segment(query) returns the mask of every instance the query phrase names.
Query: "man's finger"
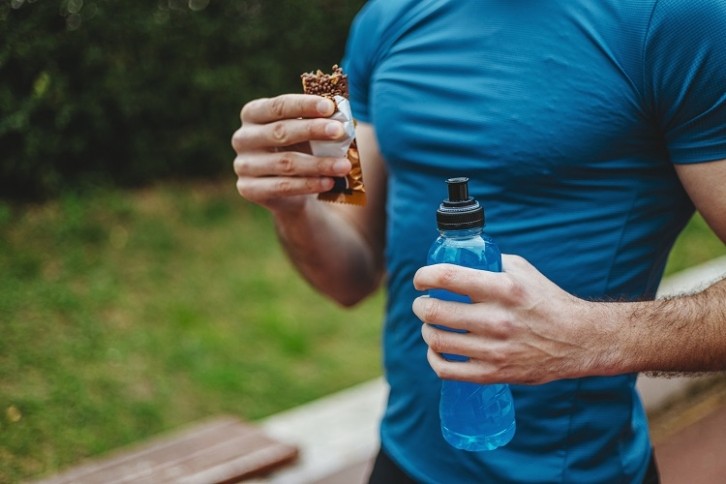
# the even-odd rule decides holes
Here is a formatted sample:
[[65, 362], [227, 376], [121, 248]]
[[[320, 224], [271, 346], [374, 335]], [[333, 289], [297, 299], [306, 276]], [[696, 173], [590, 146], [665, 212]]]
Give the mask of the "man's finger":
[[285, 94], [272, 98], [256, 99], [246, 104], [242, 109], [240, 116], [242, 123], [249, 123], [264, 124], [285, 119], [327, 117], [331, 116], [336, 108], [332, 100], [318, 96], [302, 94]]
[[310, 195], [330, 190], [333, 186], [333, 179], [328, 177], [278, 177], [244, 178], [238, 178], [237, 185], [238, 192], [245, 198], [256, 203], [263, 203], [282, 198], [303, 195]]
[[467, 295], [473, 302], [477, 302], [507, 299], [511, 295], [512, 287], [512, 280], [506, 273], [502, 273], [479, 270], [451, 264], [436, 264], [419, 268], [414, 277], [414, 285], [417, 290], [444, 289], [459, 294]]
[[474, 333], [491, 338], [500, 339], [506, 338], [512, 330], [512, 326], [507, 317], [507, 313], [494, 305], [487, 305], [487, 309], [482, 309], [485, 303], [471, 304], [444, 301], [431, 297], [420, 297], [413, 301], [413, 311], [422, 322], [429, 324], [443, 326], [456, 330]]
[[256, 153], [252, 155], [238, 155], [234, 161], [235, 172], [238, 176], [255, 177], [284, 176], [292, 177], [297, 176], [308, 177], [331, 176], [345, 176], [351, 170], [351, 162], [346, 158], [323, 158], [293, 151], [283, 151], [271, 153]]
[[238, 153], [244, 151], [267, 150], [275, 147], [277, 152], [282, 148], [301, 143], [306, 143], [311, 140], [337, 140], [346, 134], [342, 123], [333, 120], [321, 119], [287, 119], [264, 124], [252, 124], [245, 126], [233, 135], [232, 146]]

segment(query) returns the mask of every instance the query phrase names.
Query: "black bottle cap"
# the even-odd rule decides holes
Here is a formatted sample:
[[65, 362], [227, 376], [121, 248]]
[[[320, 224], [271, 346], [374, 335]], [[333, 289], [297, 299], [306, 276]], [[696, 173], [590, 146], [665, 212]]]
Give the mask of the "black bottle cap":
[[440, 230], [453, 230], [484, 227], [484, 210], [477, 200], [468, 195], [468, 183], [469, 179], [466, 177], [447, 178], [446, 182], [448, 186], [448, 198], [442, 201], [436, 215], [437, 221], [437, 225]]

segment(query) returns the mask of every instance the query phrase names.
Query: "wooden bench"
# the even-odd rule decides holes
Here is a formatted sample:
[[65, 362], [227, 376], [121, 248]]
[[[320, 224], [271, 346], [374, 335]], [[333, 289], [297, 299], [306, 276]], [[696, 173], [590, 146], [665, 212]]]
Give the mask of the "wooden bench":
[[692, 482], [702, 484], [721, 484], [726, 482], [726, 403], [695, 422], [680, 430], [664, 441], [656, 444], [655, 451], [663, 484], [675, 484]]
[[123, 449], [100, 458], [80, 465], [38, 482], [38, 484], [53, 484], [172, 483], [197, 483], [201, 484], [238, 482], [263, 475], [296, 460], [298, 456], [297, 447], [279, 441], [265, 434], [260, 428], [233, 417], [223, 416], [191, 426], [175, 432], [155, 438], [142, 444]]
[[717, 375], [691, 385], [679, 398], [674, 399], [651, 417], [651, 431], [662, 484], [694, 483], [703, 484], [721, 484], [726, 482], [726, 375]]

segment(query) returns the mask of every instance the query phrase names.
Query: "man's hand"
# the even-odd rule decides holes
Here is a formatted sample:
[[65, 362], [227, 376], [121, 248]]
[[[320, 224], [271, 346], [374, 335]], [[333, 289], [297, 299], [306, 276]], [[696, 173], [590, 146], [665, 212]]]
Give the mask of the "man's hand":
[[[417, 298], [413, 304], [414, 313], [423, 321], [422, 334], [429, 347], [428, 361], [440, 378], [485, 383], [499, 382], [537, 384], [559, 379], [616, 372], [613, 363], [618, 357], [614, 337], [615, 332], [606, 316], [608, 303], [588, 302], [574, 297], [551, 282], [520, 256], [503, 255], [503, 272], [499, 273], [478, 270], [447, 264], [440, 264], [420, 268], [414, 278], [414, 285], [419, 290], [438, 288], [470, 296], [471, 304], [444, 301], [424, 296]], [[468, 362], [446, 361], [440, 353], [458, 354], [470, 357]], [[438, 329], [432, 325], [440, 325], [468, 332], [459, 333]]]
[[313, 286], [342, 305], [349, 306], [358, 303], [377, 288], [383, 276], [383, 252], [385, 225], [386, 173], [373, 128], [369, 124], [359, 123], [356, 128], [356, 137], [366, 184], [367, 202], [365, 206], [318, 202], [315, 195], [333, 189], [334, 177], [345, 177], [353, 167], [347, 158], [312, 156], [309, 141], [340, 141], [349, 136], [341, 122], [331, 119], [336, 105], [324, 97], [301, 94], [286, 94], [273, 98], [257, 99], [246, 104], [241, 111], [242, 126], [232, 136], [232, 145], [236, 152], [234, 165], [240, 196], [271, 211], [279, 239], [292, 263]]
[[241, 115], [242, 126], [232, 136], [232, 145], [236, 152], [234, 170], [238, 177], [237, 186], [239, 193], [248, 200], [266, 207], [273, 211], [294, 211], [302, 207], [310, 195], [330, 190], [333, 186], [333, 177], [346, 175], [352, 167], [347, 158], [324, 158], [312, 156], [309, 149], [309, 140], [337, 140], [346, 136], [341, 123], [327, 118], [333, 114], [335, 107], [331, 100], [317, 96], [298, 94], [285, 94], [277, 97], [253, 100], [242, 108]]

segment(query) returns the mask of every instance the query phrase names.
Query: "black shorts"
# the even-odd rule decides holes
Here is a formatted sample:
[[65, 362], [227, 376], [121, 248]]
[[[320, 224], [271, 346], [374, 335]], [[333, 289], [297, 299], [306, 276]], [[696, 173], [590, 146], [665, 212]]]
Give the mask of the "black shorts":
[[[369, 480], [369, 484], [415, 484], [418, 482], [410, 477], [381, 449], [376, 458]], [[655, 458], [653, 453], [651, 453], [651, 459], [649, 465], [643, 484], [659, 484], [660, 480]]]

